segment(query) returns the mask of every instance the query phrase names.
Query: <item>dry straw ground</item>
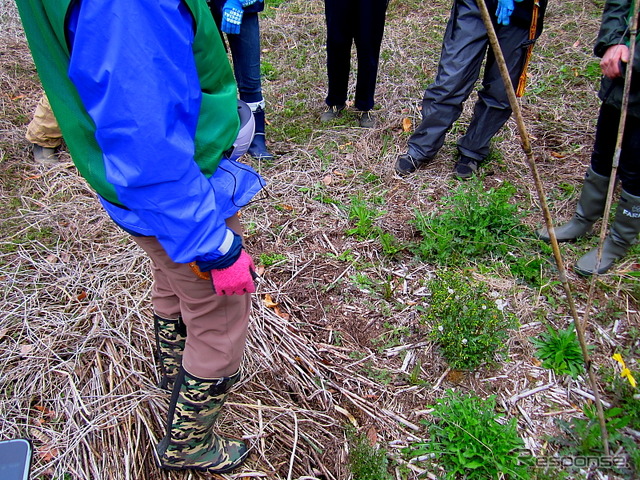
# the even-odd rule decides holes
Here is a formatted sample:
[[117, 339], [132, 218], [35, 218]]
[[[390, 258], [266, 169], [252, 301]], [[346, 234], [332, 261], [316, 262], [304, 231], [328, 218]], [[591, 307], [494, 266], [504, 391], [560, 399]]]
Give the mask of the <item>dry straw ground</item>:
[[[456, 137], [470, 119], [470, 101], [440, 154], [428, 168], [405, 180], [392, 175], [393, 159], [407, 147], [402, 119], [418, 120], [421, 92], [434, 75], [450, 1], [391, 0], [377, 93], [379, 124], [374, 130], [356, 129], [353, 114], [331, 126], [319, 125], [325, 91], [323, 6], [320, 0], [284, 0], [263, 15], [262, 26], [269, 140], [278, 157], [274, 163], [253, 163], [269, 182], [268, 191], [243, 214], [249, 251], [281, 259], [261, 270], [241, 386], [232, 393], [219, 425], [224, 432], [241, 435], [251, 444], [251, 458], [239, 473], [221, 478], [316, 479], [349, 479], [344, 425], [354, 424], [400, 459], [399, 448], [426, 434], [420, 420], [428, 417], [427, 406], [451, 386], [483, 397], [496, 393], [499, 405], [518, 420], [519, 432], [536, 454], [549, 454], [544, 436], [555, 431], [554, 418], [571, 418], [588, 402], [588, 383], [556, 376], [536, 363], [528, 338], [542, 331], [541, 317], [562, 329], [570, 322], [561, 290], [551, 287], [549, 296], [506, 277], [487, 276], [484, 280], [509, 303], [507, 308], [518, 316], [521, 327], [510, 333], [508, 358], [496, 366], [453, 377], [438, 352], [417, 327], [417, 307], [429, 304], [421, 282], [437, 273], [435, 266], [419, 262], [406, 251], [393, 260], [383, 256], [379, 244], [344, 235], [351, 226], [343, 206], [357, 193], [383, 196], [385, 213], [376, 224], [403, 242], [414, 239], [415, 229], [409, 222], [415, 208], [429, 212], [457, 183], [450, 178]], [[206, 475], [159, 472], [153, 461], [153, 446], [162, 434], [169, 396], [156, 387], [147, 260], [131, 241], [110, 222], [64, 152], [60, 164], [46, 168], [33, 163], [23, 133], [41, 91], [12, 0], [0, 0], [0, 188], [2, 193], [0, 239], [0, 439], [27, 436], [35, 440], [34, 479], [197, 479]], [[545, 32], [536, 47], [529, 77], [529, 92], [521, 102], [555, 218], [563, 221], [571, 215], [577, 193], [561, 195], [579, 185], [589, 158], [597, 109], [597, 64], [590, 51], [599, 26], [599, 1], [550, 2]], [[627, 271], [639, 259], [634, 255], [598, 283], [594, 323], [588, 329], [597, 368], [613, 368], [612, 351], [631, 351], [630, 367], [637, 367], [639, 317]], [[507, 123], [494, 147], [498, 153], [483, 180], [488, 188], [509, 180], [518, 189], [515, 199], [527, 213], [526, 222], [535, 227], [542, 217], [514, 123]], [[388, 296], [377, 295], [353, 281], [356, 272], [389, 286]], [[397, 478], [433, 477], [435, 466], [409, 465]], [[568, 272], [582, 313], [588, 282]], [[569, 265], [589, 246], [587, 242], [564, 249]], [[412, 385], [406, 377], [418, 364], [421, 383]], [[394, 336], [392, 326], [409, 328]], [[381, 347], [381, 337], [394, 341]], [[519, 395], [544, 386], [539, 393]]]

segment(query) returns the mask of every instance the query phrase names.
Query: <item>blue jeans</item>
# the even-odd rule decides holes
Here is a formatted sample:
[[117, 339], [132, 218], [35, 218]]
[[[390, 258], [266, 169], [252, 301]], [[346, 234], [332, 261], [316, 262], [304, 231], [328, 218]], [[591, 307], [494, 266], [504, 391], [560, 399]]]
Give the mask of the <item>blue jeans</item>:
[[[235, 77], [237, 84], [240, 99], [249, 104], [259, 102], [263, 100], [261, 85], [260, 58], [260, 34], [258, 13], [245, 11], [242, 18], [240, 34], [227, 34], [226, 39], [231, 52]], [[216, 23], [220, 28], [222, 12], [211, 2], [210, 7]]]

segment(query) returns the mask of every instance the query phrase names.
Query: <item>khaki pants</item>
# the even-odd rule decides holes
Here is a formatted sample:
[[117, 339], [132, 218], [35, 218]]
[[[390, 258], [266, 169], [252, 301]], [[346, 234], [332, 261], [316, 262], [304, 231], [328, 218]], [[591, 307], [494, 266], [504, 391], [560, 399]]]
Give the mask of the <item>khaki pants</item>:
[[60, 146], [62, 142], [62, 134], [47, 97], [43, 94], [35, 110], [33, 118], [29, 124], [25, 135], [27, 140], [31, 143], [39, 145], [45, 148], [56, 148]]
[[[153, 275], [152, 302], [155, 313], [163, 318], [174, 319], [181, 316], [187, 328], [187, 335], [182, 363], [185, 370], [194, 376], [205, 379], [218, 378], [233, 375], [239, 369], [244, 351], [248, 326], [251, 302], [251, 294], [226, 296], [215, 295], [211, 281], [202, 279], [196, 276], [188, 264], [179, 264], [172, 261], [155, 237], [133, 237], [134, 241], [151, 257]], [[234, 231], [240, 232], [240, 223], [236, 216], [226, 221]]]

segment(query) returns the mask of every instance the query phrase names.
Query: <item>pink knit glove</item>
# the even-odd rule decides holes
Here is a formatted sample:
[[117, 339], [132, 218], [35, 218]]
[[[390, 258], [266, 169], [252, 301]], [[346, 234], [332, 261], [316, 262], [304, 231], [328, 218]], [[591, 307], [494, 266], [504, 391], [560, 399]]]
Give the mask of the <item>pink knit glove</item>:
[[214, 289], [217, 295], [232, 295], [236, 294], [241, 295], [255, 292], [255, 285], [253, 279], [253, 274], [255, 270], [255, 265], [250, 255], [243, 249], [237, 260], [230, 266], [224, 269], [213, 269], [210, 271]]

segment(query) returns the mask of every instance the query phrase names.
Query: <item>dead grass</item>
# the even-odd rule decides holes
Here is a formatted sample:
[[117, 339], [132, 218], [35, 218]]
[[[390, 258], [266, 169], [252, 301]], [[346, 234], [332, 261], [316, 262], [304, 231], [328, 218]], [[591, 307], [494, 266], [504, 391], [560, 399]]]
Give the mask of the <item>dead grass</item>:
[[[537, 291], [506, 278], [482, 277], [506, 300], [522, 325], [509, 339], [509, 358], [497, 367], [460, 375], [450, 370], [419, 325], [416, 307], [429, 304], [422, 282], [436, 273], [436, 266], [417, 262], [406, 251], [392, 261], [383, 255], [378, 244], [344, 235], [350, 224], [344, 207], [357, 192], [386, 199], [378, 224], [401, 241], [410, 241], [416, 233], [410, 223], [415, 207], [428, 212], [456, 183], [450, 179], [456, 137], [453, 133], [434, 162], [418, 174], [402, 180], [391, 174], [395, 157], [407, 147], [401, 121], [407, 116], [416, 123], [423, 89], [435, 73], [441, 32], [448, 15], [449, 2], [390, 2], [378, 91], [380, 126], [368, 132], [355, 127], [355, 115], [326, 128], [318, 123], [325, 92], [323, 3], [288, 0], [262, 20], [264, 60], [274, 67], [275, 75], [265, 83], [270, 145], [280, 156], [275, 162], [254, 164], [269, 182], [267, 193], [243, 212], [249, 249], [257, 259], [261, 253], [281, 253], [287, 259], [261, 270], [242, 382], [231, 396], [219, 426], [226, 433], [245, 437], [253, 451], [245, 469], [219, 478], [318, 479], [349, 479], [344, 425], [350, 423], [373, 436], [402, 464], [399, 448], [426, 434], [420, 420], [428, 417], [427, 405], [452, 386], [482, 396], [496, 394], [505, 412], [518, 418], [521, 435], [536, 454], [548, 454], [544, 436], [556, 430], [552, 419], [574, 416], [588, 400], [588, 384], [560, 378], [536, 365], [528, 338], [541, 331], [541, 317], [564, 329], [569, 319], [557, 289], [558, 308]], [[110, 221], [65, 155], [61, 164], [46, 169], [32, 163], [23, 133], [40, 92], [12, 1], [0, 0], [0, 56], [0, 188], [2, 192], [0, 256], [0, 278], [5, 285], [0, 298], [0, 438], [27, 436], [35, 439], [34, 479], [196, 479], [207, 475], [158, 471], [153, 462], [153, 445], [162, 436], [168, 401], [167, 393], [156, 388], [147, 259]], [[534, 53], [528, 94], [522, 101], [542, 174], [558, 219], [570, 217], [577, 196], [558, 196], [558, 184], [579, 185], [588, 160], [597, 110], [596, 83], [579, 75], [593, 59], [590, 49], [598, 27], [597, 7], [587, 0], [559, 4], [552, 1], [544, 33]], [[614, 274], [603, 278], [598, 289], [599, 306], [611, 300], [621, 315], [595, 308], [600, 324], [590, 329], [589, 340], [598, 347], [593, 360], [599, 368], [612, 368], [611, 352], [626, 349], [633, 370], [638, 352], [638, 309], [624, 271], [639, 260], [633, 255]], [[531, 212], [525, 221], [533, 227], [542, 220], [514, 124], [510, 121], [500, 135], [501, 163], [491, 164], [487, 187], [509, 181], [518, 187], [517, 201]], [[351, 278], [359, 272], [390, 286], [391, 299], [364, 290]], [[434, 477], [413, 463], [396, 472], [396, 478]], [[380, 340], [389, 336], [389, 325], [408, 329], [387, 346]], [[585, 294], [587, 282], [570, 273], [576, 292]], [[464, 129], [472, 109], [469, 101], [457, 128]], [[412, 385], [406, 377], [418, 367], [422, 383]], [[580, 245], [567, 250], [569, 264], [580, 254]]]

